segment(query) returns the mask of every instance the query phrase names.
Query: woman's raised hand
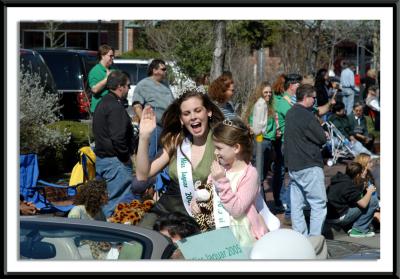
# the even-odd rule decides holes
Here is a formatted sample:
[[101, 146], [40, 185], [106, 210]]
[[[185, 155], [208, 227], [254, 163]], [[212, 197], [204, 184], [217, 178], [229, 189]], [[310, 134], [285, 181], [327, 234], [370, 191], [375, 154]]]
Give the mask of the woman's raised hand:
[[147, 106], [143, 109], [139, 126], [139, 136], [143, 138], [143, 137], [150, 138], [151, 134], [156, 127], [156, 116], [153, 110], [150, 106]]

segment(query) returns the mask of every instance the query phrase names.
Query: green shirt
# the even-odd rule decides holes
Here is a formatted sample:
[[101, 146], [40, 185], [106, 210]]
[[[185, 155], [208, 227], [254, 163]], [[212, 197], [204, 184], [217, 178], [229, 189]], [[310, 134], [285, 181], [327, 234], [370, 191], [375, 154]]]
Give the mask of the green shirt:
[[[171, 179], [171, 183], [168, 185], [167, 190], [161, 197], [153, 208], [153, 212], [159, 214], [171, 212], [180, 212], [184, 214], [187, 214], [185, 207], [184, 207], [181, 195], [177, 170], [177, 159], [175, 155], [170, 161], [169, 166], [169, 175]], [[212, 139], [212, 133], [213, 132], [209, 131], [206, 143], [204, 154], [201, 160], [197, 166], [192, 172], [193, 184], [198, 180], [205, 184], [210, 173], [210, 169], [212, 162], [215, 158], [214, 153], [215, 148]]]
[[[92, 68], [90, 72], [89, 71], [88, 81], [90, 88], [92, 88], [105, 78], [107, 74], [107, 69], [100, 63], [98, 63]], [[96, 107], [101, 100], [103, 96], [104, 96], [110, 92], [108, 91], [105, 86], [104, 89], [100, 92], [96, 94], [92, 94], [91, 102], [90, 106], [90, 110], [92, 113], [94, 112]]]
[[263, 135], [264, 138], [272, 141], [276, 139], [276, 124], [275, 120], [273, 116], [269, 116], [267, 122], [267, 126], [265, 131]]
[[[276, 125], [275, 120], [273, 114], [272, 116], [268, 116], [267, 125], [266, 129], [263, 134], [263, 138], [266, 139], [268, 139], [272, 141], [276, 139]], [[253, 114], [250, 114], [248, 121], [249, 125], [252, 126], [253, 122]]]
[[[212, 139], [212, 133], [210, 129], [207, 138], [205, 150], [203, 156], [201, 160], [194, 170], [192, 170], [192, 174], [193, 182], [200, 180], [205, 184], [210, 173], [210, 169], [212, 162], [215, 158], [214, 153], [215, 148]], [[169, 173], [170, 177], [174, 184], [179, 185], [179, 181], [177, 171], [177, 159], [175, 155], [170, 162], [169, 167]]]
[[281, 132], [282, 136], [282, 140], [283, 138], [285, 127], [285, 118], [288, 111], [292, 106], [291, 105], [284, 97], [284, 96], [288, 96], [290, 100], [291, 96], [291, 95], [286, 92], [281, 96], [277, 95], [276, 97], [275, 95], [275, 110], [278, 115], [278, 122]]

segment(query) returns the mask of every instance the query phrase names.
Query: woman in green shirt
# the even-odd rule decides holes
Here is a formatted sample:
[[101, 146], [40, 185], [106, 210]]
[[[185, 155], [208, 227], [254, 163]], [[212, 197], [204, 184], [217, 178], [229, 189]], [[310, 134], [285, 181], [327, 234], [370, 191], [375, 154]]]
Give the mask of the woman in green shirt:
[[90, 108], [90, 112], [94, 113], [96, 106], [100, 102], [102, 97], [109, 93], [106, 87], [107, 79], [110, 72], [110, 66], [112, 65], [114, 57], [114, 49], [107, 45], [100, 45], [98, 52], [98, 58], [99, 62], [93, 67], [89, 73], [88, 78], [88, 82], [91, 89], [92, 95]]
[[[270, 162], [272, 155], [273, 142], [275, 141], [276, 137], [275, 111], [273, 104], [274, 101], [272, 92], [272, 88], [269, 83], [264, 81], [258, 86], [253, 94], [250, 98], [245, 115], [245, 117], [256, 136], [262, 135], [263, 139], [262, 143], [263, 157], [263, 162], [262, 173], [259, 174], [262, 182], [266, 180]], [[253, 156], [255, 158], [255, 148]]]

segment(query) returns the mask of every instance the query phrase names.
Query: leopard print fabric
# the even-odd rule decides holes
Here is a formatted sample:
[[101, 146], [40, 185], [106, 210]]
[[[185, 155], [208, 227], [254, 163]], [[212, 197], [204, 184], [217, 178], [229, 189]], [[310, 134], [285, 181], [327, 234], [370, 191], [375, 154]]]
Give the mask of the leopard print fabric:
[[80, 245], [83, 245], [88, 244], [92, 255], [93, 257], [93, 259], [99, 260], [103, 260], [107, 258], [107, 254], [108, 254], [111, 248], [111, 244], [108, 242], [101, 242], [89, 240], [82, 240], [81, 242], [80, 240]]
[[147, 212], [152, 208], [154, 204], [154, 200], [145, 200], [142, 204], [139, 200], [134, 200], [130, 203], [122, 203], [118, 204], [114, 211], [114, 212], [109, 221], [114, 223], [118, 223], [134, 225], [138, 224], [146, 212]]
[[204, 232], [215, 228], [215, 224], [213, 212], [213, 198], [212, 183], [207, 183], [209, 184], [202, 185], [197, 188], [200, 189], [206, 189], [210, 194], [210, 199], [207, 201], [197, 201], [198, 207], [200, 208], [201, 212], [202, 213], [196, 214], [194, 214], [194, 218], [199, 225], [202, 232]]

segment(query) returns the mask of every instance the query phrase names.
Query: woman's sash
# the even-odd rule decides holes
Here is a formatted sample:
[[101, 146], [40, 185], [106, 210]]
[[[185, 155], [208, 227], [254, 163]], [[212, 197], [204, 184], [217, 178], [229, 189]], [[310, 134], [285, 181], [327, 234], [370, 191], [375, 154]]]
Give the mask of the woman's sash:
[[[186, 210], [191, 217], [192, 215], [191, 209], [190, 207], [190, 203], [193, 197], [194, 191], [191, 162], [189, 161], [191, 158], [191, 146], [189, 138], [185, 138], [181, 145], [181, 148], [177, 147], [177, 170], [180, 189], [182, 199]], [[186, 157], [182, 154], [185, 153]]]

